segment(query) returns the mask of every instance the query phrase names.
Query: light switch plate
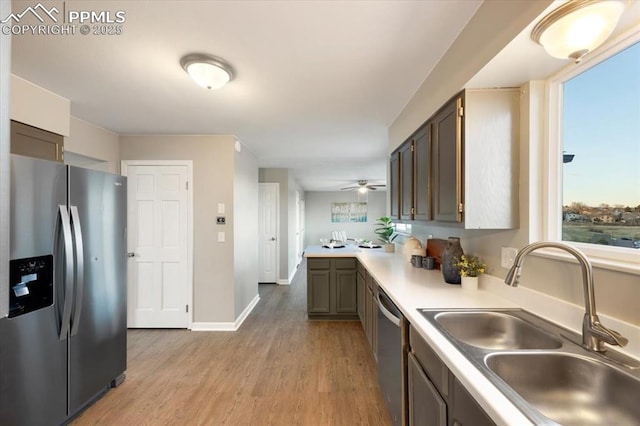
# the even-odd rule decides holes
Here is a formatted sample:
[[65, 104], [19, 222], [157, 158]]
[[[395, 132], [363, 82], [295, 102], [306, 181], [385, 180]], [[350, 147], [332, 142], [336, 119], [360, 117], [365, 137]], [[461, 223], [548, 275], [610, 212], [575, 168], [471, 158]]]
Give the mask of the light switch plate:
[[225, 242], [225, 233], [224, 231], [220, 231], [219, 233], [218, 231], [218, 242]]

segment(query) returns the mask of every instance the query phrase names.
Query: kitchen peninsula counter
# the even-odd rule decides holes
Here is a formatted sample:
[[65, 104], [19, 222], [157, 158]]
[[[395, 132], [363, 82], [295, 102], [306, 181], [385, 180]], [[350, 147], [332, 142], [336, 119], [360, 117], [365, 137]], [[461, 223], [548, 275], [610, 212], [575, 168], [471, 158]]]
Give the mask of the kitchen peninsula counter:
[[[460, 285], [451, 285], [444, 282], [441, 271], [413, 267], [399, 250], [395, 253], [387, 253], [382, 249], [362, 249], [354, 245], [338, 249], [329, 249], [318, 246], [308, 247], [305, 252], [306, 258], [339, 257], [356, 257], [395, 303], [404, 315], [491, 418], [497, 425], [531, 425], [531, 421], [499, 390], [450, 342], [418, 312], [419, 308], [453, 309], [474, 308], [486, 309], [521, 308], [580, 334], [584, 308], [523, 287], [512, 288], [505, 285], [501, 279], [488, 275], [481, 276], [479, 290], [463, 290]], [[639, 328], [611, 317], [599, 314], [603, 323], [629, 337], [630, 342], [625, 353], [636, 358], [640, 358]]]

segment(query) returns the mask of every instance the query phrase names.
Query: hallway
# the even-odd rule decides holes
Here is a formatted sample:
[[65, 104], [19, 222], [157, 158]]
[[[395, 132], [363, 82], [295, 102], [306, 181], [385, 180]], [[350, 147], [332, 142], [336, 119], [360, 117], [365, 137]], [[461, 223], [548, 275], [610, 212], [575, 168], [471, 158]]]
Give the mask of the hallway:
[[302, 263], [290, 287], [265, 284], [259, 286], [261, 301], [237, 332], [193, 332], [182, 330], [128, 330], [128, 377], [120, 387], [111, 390], [72, 423], [75, 425], [386, 425], [390, 423], [377, 383], [375, 362], [359, 322], [306, 321], [306, 261]]

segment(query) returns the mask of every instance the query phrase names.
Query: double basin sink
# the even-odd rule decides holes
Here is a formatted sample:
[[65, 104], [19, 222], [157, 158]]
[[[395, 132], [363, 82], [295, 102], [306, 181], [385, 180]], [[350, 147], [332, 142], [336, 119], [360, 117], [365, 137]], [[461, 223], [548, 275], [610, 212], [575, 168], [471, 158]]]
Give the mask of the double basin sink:
[[521, 309], [467, 310], [441, 310], [419, 309], [422, 315], [435, 327], [535, 424], [546, 425], [640, 425], [640, 363], [618, 354], [613, 358], [609, 358], [609, 351], [604, 355], [584, 349], [580, 344], [580, 336]]

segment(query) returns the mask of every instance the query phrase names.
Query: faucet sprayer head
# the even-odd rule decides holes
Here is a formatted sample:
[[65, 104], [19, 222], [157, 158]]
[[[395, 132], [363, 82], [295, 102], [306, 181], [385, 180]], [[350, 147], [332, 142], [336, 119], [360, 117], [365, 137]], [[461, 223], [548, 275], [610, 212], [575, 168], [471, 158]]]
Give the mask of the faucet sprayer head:
[[508, 272], [504, 281], [505, 283], [506, 284], [512, 287], [517, 287], [519, 283], [520, 279], [521, 271], [521, 266], [517, 264], [514, 264], [510, 269]]

